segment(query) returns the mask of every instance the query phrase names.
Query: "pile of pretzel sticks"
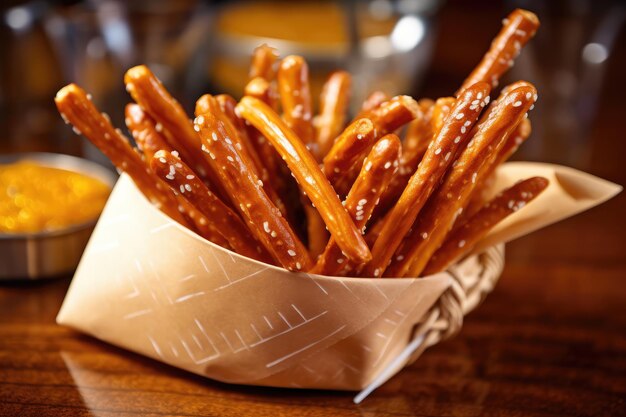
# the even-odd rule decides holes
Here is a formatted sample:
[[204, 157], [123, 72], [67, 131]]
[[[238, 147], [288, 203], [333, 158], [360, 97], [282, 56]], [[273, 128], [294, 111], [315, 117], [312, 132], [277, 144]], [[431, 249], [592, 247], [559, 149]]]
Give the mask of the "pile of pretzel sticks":
[[524, 80], [506, 86], [490, 104], [490, 94], [540, 24], [534, 13], [516, 9], [503, 22], [503, 27], [484, 57], [453, 97], [415, 100], [408, 96], [387, 97], [383, 92], [372, 92], [352, 121], [348, 116], [351, 76], [343, 71], [333, 72], [325, 83], [315, 117], [311, 98], [307, 62], [297, 55], [280, 59], [275, 50], [263, 44], [254, 51], [248, 84], [239, 103], [229, 95], [204, 95], [197, 100], [193, 122], [145, 65], [132, 68], [125, 75], [126, 88], [136, 103], [126, 105], [126, 124], [138, 149], [97, 109], [81, 88], [71, 83], [59, 91], [55, 100], [62, 117], [95, 145], [122, 171], [127, 173], [147, 198], [163, 212], [209, 241], [248, 257], [291, 270], [338, 276], [371, 277], [416, 277], [441, 271], [471, 251], [474, 245], [497, 223], [526, 204], [545, 189], [549, 181], [538, 176], [517, 183], [488, 202], [482, 196], [492, 172], [513, 154], [532, 131], [527, 116], [537, 98], [535, 87]]

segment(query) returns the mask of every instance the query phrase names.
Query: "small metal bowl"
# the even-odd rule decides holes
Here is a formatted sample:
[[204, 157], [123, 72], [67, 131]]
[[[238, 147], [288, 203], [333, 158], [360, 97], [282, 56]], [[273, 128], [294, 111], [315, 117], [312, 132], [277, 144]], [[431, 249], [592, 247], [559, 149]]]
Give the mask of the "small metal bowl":
[[[83, 251], [96, 224], [97, 217], [88, 222], [57, 230], [34, 233], [0, 233], [0, 280], [32, 280], [60, 276], [73, 272], [77, 266]], [[63, 169], [86, 175], [100, 180], [112, 188], [116, 180], [115, 174], [108, 169], [91, 161], [67, 155], [48, 153], [20, 153], [18, 154], [0, 155], [0, 164], [7, 164], [25, 160], [36, 162], [43, 166]]]

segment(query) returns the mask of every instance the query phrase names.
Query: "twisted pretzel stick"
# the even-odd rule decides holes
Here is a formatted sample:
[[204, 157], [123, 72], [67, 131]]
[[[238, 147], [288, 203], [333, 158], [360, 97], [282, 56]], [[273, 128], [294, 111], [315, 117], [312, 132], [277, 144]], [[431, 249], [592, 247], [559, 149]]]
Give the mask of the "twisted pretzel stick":
[[355, 120], [341, 133], [330, 150], [325, 157], [323, 161], [324, 172], [331, 183], [339, 193], [341, 195], [345, 195], [351, 186], [345, 178], [345, 173], [360, 162], [360, 156], [371, 147], [375, 140], [375, 131], [373, 123], [368, 119], [364, 118]]
[[[346, 199], [344, 205], [357, 227], [364, 231], [366, 225], [381, 195], [397, 170], [401, 153], [401, 144], [399, 138], [394, 134], [389, 134], [381, 139], [375, 144], [365, 160], [361, 170]], [[331, 238], [312, 271], [319, 274], [336, 276], [349, 273], [356, 267], [345, 257], [333, 238]]]
[[74, 126], [74, 131], [78, 134], [82, 134], [90, 140], [101, 152], [105, 154], [118, 169], [127, 173], [146, 197], [156, 206], [173, 219], [185, 226], [190, 227], [177, 209], [178, 205], [172, 193], [160, 184], [156, 177], [150, 172], [138, 153], [130, 145], [127, 138], [117, 129], [112, 126], [107, 116], [101, 114], [88, 97], [84, 90], [74, 84], [70, 84], [60, 89], [56, 96], [55, 101], [56, 105], [63, 118]]
[[170, 188], [182, 198], [201, 212], [207, 220], [207, 228], [214, 234], [227, 241], [231, 248], [239, 254], [267, 263], [272, 263], [272, 257], [258, 243], [238, 215], [227, 206], [207, 188], [203, 181], [199, 179], [189, 167], [177, 157], [167, 151], [162, 150], [157, 152], [151, 160], [150, 166], [157, 175], [168, 184]]
[[530, 120], [526, 118], [522, 120], [515, 130], [507, 139], [503, 146], [493, 160], [486, 169], [482, 179], [477, 179], [477, 185], [470, 198], [469, 202], [457, 222], [459, 224], [466, 218], [473, 216], [481, 207], [485, 203], [484, 192], [492, 178], [492, 174], [496, 169], [499, 166], [511, 157], [517, 150], [522, 143], [530, 136], [532, 129]]
[[466, 88], [479, 81], [483, 81], [491, 83], [492, 87], [497, 87], [499, 78], [514, 64], [513, 59], [519, 55], [521, 49], [534, 35], [539, 26], [539, 21], [536, 15], [531, 12], [520, 9], [515, 9], [508, 17], [503, 20], [503, 27], [491, 44], [490, 48], [476, 68], [470, 74], [456, 93], [457, 96]]
[[238, 137], [233, 129], [216, 115], [210, 113], [200, 114], [197, 108], [198, 115], [194, 121], [195, 127], [199, 132], [202, 143], [202, 150], [207, 154], [223, 185], [228, 191], [240, 214], [244, 219], [251, 232], [280, 265], [289, 270], [296, 271], [310, 269], [311, 261], [306, 249], [291, 229], [288, 223], [282, 216], [279, 209], [273, 204], [263, 189], [263, 183], [254, 172], [251, 161], [240, 150]]
[[484, 169], [489, 158], [497, 153], [534, 102], [536, 90], [529, 86], [524, 86], [507, 93], [497, 104], [486, 120], [477, 126], [476, 133], [467, 145], [453, 165], [454, 169], [447, 175], [442, 184], [426, 205], [409, 233], [396, 253], [396, 257], [386, 271], [385, 276], [419, 276], [429, 259], [443, 241], [476, 185], [476, 180]]
[[295, 134], [267, 105], [251, 97], [244, 97], [237, 106], [238, 112], [267, 137], [284, 159], [302, 188], [319, 212], [332, 236], [336, 239], [338, 245], [345, 253], [349, 259], [355, 262], [365, 262], [370, 259], [371, 255], [368, 248], [361, 235], [342, 205], [334, 190], [319, 167], [313, 156]]
[[225, 201], [225, 193], [217, 183], [215, 174], [211, 169], [209, 164], [199, 150], [201, 145], [197, 134], [194, 130], [191, 122], [181, 106], [168, 92], [161, 83], [146, 66], [141, 65], [132, 68], [127, 71], [124, 78], [127, 90], [133, 98], [153, 119], [161, 124], [165, 135], [172, 148], [176, 149], [180, 154], [183, 161], [188, 165], [204, 180], [209, 182], [216, 193]]
[[314, 140], [314, 130], [312, 122], [312, 104], [309, 83], [308, 66], [305, 60], [299, 56], [292, 55], [286, 57], [281, 61], [277, 75], [278, 87], [283, 113], [283, 118], [287, 124], [305, 144], [310, 145]]
[[545, 177], [534, 177], [519, 182], [502, 192], [486, 204], [462, 225], [448, 236], [441, 247], [433, 254], [424, 270], [425, 275], [436, 273], [444, 270], [454, 262], [470, 252], [477, 242], [484, 236], [497, 224], [505, 218], [523, 207], [541, 193], [548, 186], [549, 182]]
[[[160, 150], [173, 151], [166, 141], [157, 130], [157, 124], [136, 104], [127, 104], [125, 111], [125, 122], [134, 139], [138, 147], [143, 153], [145, 164], [149, 165], [155, 153]], [[174, 192], [178, 205], [178, 209], [187, 222], [195, 226], [195, 231], [201, 236], [223, 247], [230, 248], [228, 241], [222, 237], [222, 235], [209, 227], [209, 220], [199, 211], [192, 205], [179, 195]], [[167, 183], [165, 181], [162, 186], [167, 187]]]
[[335, 140], [342, 131], [345, 125], [350, 97], [351, 78], [350, 74], [344, 71], [336, 71], [330, 75], [323, 87], [320, 99], [320, 111], [318, 116], [315, 120], [316, 130], [317, 156], [319, 160], [323, 159], [332, 146]]
[[483, 108], [487, 105], [490, 89], [488, 84], [480, 82], [464, 90], [458, 99], [438, 134], [427, 151], [415, 174], [411, 178], [397, 203], [391, 210], [372, 250], [372, 260], [361, 270], [364, 276], [378, 277], [382, 275], [396, 250], [411, 227], [426, 202], [452, 162], [452, 157], [465, 143], [469, 137], [472, 126], [477, 120]]

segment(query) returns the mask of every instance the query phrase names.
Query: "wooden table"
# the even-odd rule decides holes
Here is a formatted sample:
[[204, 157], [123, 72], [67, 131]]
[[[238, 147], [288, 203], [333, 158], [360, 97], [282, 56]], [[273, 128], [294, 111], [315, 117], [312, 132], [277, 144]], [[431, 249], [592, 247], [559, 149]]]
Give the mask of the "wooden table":
[[[123, 415], [308, 416], [441, 416], [445, 415], [542, 416], [616, 416], [626, 414], [626, 235], [625, 231], [626, 195], [622, 194], [607, 204], [508, 245], [506, 269], [496, 289], [478, 309], [467, 317], [461, 334], [427, 351], [417, 362], [400, 373], [359, 406], [353, 405], [351, 393], [231, 386], [204, 379], [105, 344], [54, 324], [54, 319], [69, 283], [69, 278], [47, 282], [0, 285], [0, 416], [86, 415], [113, 416]], [[626, 48], [619, 48], [612, 60], [589, 147], [590, 163], [583, 169], [619, 183], [626, 184], [624, 122], [626, 107], [622, 91], [612, 87], [626, 72]], [[499, 24], [500, 10], [492, 10], [484, 17], [470, 7], [457, 5], [443, 12], [442, 26], [468, 28], [465, 15], [490, 23], [473, 32], [477, 50], [458, 55], [459, 69], [452, 70], [449, 65], [455, 52], [450, 34], [442, 34], [430, 78], [436, 81], [426, 89], [432, 94], [459, 81], [480, 54]]]

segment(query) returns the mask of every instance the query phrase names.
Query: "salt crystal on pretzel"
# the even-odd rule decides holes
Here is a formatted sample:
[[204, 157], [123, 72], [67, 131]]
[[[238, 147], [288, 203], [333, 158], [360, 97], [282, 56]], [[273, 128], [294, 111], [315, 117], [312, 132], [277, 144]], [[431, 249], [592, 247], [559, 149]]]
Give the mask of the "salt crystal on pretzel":
[[433, 274], [444, 270], [454, 262], [470, 252], [476, 243], [484, 236], [497, 224], [510, 215], [522, 208], [540, 194], [548, 186], [549, 182], [545, 177], [534, 177], [519, 182], [499, 194], [486, 204], [463, 224], [448, 236], [440, 248], [433, 254], [424, 270], [425, 275]]
[[[380, 197], [397, 171], [401, 154], [401, 144], [399, 138], [394, 134], [389, 134], [379, 140], [373, 147], [364, 162], [361, 170], [344, 203], [346, 209], [354, 221], [356, 226], [364, 231], [366, 225]], [[311, 272], [326, 275], [336, 276], [349, 274], [357, 267], [345, 257], [333, 238], [331, 239]]]
[[311, 144], [314, 140], [314, 130], [312, 122], [312, 103], [309, 83], [308, 66], [305, 60], [299, 56], [292, 55], [284, 58], [280, 63], [277, 77], [279, 94], [283, 112], [283, 118], [288, 125], [304, 143]]
[[350, 74], [345, 71], [335, 71], [328, 78], [323, 87], [320, 97], [320, 111], [314, 122], [316, 130], [315, 133], [315, 140], [317, 144], [317, 157], [319, 161], [324, 158], [332, 146], [335, 140], [343, 130], [346, 122], [350, 96], [351, 78]]
[[416, 172], [411, 178], [395, 206], [391, 210], [379, 235], [372, 250], [372, 260], [365, 266], [361, 272], [363, 276], [379, 277], [383, 274], [393, 255], [405, 236], [409, 231], [424, 205], [452, 163], [457, 150], [463, 146], [469, 137], [473, 124], [477, 121], [484, 106], [475, 106], [475, 102], [484, 103], [490, 92], [488, 83], [479, 82], [465, 90], [456, 102], [441, 129], [426, 152]]
[[311, 266], [311, 260], [306, 249], [292, 230], [290, 226], [279, 210], [272, 202], [264, 190], [262, 182], [255, 173], [251, 162], [241, 150], [237, 136], [236, 131], [216, 115], [209, 113], [202, 114], [197, 108], [197, 116], [194, 122], [202, 141], [202, 150], [208, 157], [222, 184], [229, 194], [236, 208], [244, 219], [251, 232], [280, 265], [289, 270], [296, 271], [308, 270]]
[[74, 84], [70, 84], [60, 89], [56, 96], [55, 101], [56, 105], [63, 118], [68, 121], [97, 147], [102, 153], [106, 155], [119, 170], [127, 173], [133, 180], [137, 186], [150, 201], [173, 219], [188, 227], [190, 226], [178, 210], [178, 205], [174, 196], [167, 188], [162, 187], [155, 175], [150, 172], [138, 153], [132, 148], [127, 139], [120, 131], [112, 126], [108, 118], [98, 110], [88, 97], [84, 90]]
[[289, 127], [264, 103], [251, 97], [243, 97], [237, 107], [238, 112], [267, 137], [288, 165], [294, 176], [322, 217], [330, 233], [336, 240], [339, 246], [353, 262], [367, 262], [371, 256], [369, 249], [358, 230], [343, 206], [334, 190], [319, 167], [315, 159], [303, 143]]
[[477, 125], [476, 133], [462, 152], [436, 192], [429, 200], [412, 227], [412, 231], [405, 237], [385, 273], [387, 277], [419, 276], [429, 259], [442, 243], [476, 185], [476, 179], [485, 168], [486, 163], [492, 155], [496, 154], [535, 101], [536, 90], [530, 86], [523, 86], [509, 92], [499, 101], [485, 121]]
[[515, 59], [519, 54], [522, 48], [534, 35], [539, 26], [539, 21], [536, 15], [526, 10], [516, 9], [503, 20], [503, 27], [491, 44], [490, 48], [476, 68], [470, 74], [463, 83], [456, 94], [460, 94], [465, 88], [479, 81], [483, 81], [491, 83], [492, 87], [496, 87], [500, 78], [513, 64]]
[[157, 152], [152, 159], [150, 164], [155, 173], [168, 184], [168, 186], [203, 214], [207, 220], [207, 226], [211, 233], [219, 236], [226, 240], [231, 248], [239, 254], [267, 263], [272, 263], [272, 259], [268, 252], [261, 247], [238, 215], [227, 206], [207, 188], [203, 181], [197, 177], [193, 171], [183, 162], [168, 151], [163, 150]]

